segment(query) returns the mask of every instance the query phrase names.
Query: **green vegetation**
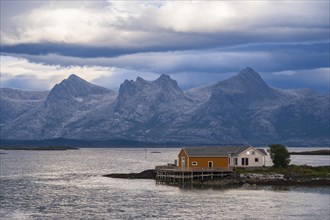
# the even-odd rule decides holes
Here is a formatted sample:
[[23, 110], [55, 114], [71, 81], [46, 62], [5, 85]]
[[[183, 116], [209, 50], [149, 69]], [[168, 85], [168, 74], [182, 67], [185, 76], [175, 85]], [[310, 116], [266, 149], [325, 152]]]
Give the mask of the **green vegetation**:
[[302, 177], [330, 177], [330, 166], [319, 166], [315, 167], [304, 165], [299, 166], [297, 165], [290, 165], [285, 168], [281, 167], [265, 167], [258, 169], [250, 170], [252, 169], [237, 168], [236, 171], [238, 174], [243, 173], [255, 173], [268, 174], [272, 174], [276, 173], [278, 174], [282, 174], [287, 177], [293, 177], [297, 178]]
[[290, 161], [290, 155], [287, 149], [283, 145], [279, 144], [271, 144], [273, 145], [269, 145], [270, 151], [270, 156], [274, 165], [274, 167], [280, 168], [282, 167], [286, 167], [289, 165]]

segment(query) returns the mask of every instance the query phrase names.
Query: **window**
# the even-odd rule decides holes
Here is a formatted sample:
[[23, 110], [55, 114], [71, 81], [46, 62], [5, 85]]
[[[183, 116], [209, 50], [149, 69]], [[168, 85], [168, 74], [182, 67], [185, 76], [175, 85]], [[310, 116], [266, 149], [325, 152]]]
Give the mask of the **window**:
[[234, 158], [234, 165], [238, 165], [238, 158]]
[[193, 161], [192, 164], [192, 166], [197, 166], [198, 163], [195, 161]]
[[252, 151], [252, 155], [255, 155], [255, 151]]
[[255, 162], [259, 162], [259, 158], [255, 158]]
[[242, 158], [242, 165], [247, 165], [245, 166], [249, 165], [249, 160], [248, 159], [250, 158]]
[[247, 152], [246, 152], [248, 156], [250, 153], [248, 150]]

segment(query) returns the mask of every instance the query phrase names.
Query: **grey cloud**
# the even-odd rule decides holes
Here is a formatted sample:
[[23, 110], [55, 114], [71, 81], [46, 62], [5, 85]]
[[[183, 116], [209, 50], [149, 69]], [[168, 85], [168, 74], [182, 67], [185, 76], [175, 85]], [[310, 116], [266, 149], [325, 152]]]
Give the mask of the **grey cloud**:
[[[40, 79], [33, 75], [20, 75], [13, 78], [11, 77], [2, 77], [1, 82], [1, 87], [4, 88], [12, 88], [29, 91], [45, 91], [49, 89], [48, 86], [47, 80], [44, 80]], [[5, 73], [1, 73], [2, 76], [6, 75]]]
[[319, 69], [310, 69], [294, 71], [290, 71], [292, 74], [264, 73], [262, 74], [263, 78], [272, 86], [281, 88], [286, 89], [311, 89], [315, 91], [326, 93], [330, 93], [330, 68], [323, 68]]
[[68, 65], [107, 66], [128, 69], [133, 71], [163, 73], [177, 73], [198, 72], [211, 73], [234, 72], [245, 66], [252, 66], [260, 71], [271, 72], [281, 71], [290, 69], [294, 70], [299, 69], [312, 69], [330, 66], [329, 63], [329, 42], [325, 43], [307, 44], [261, 44], [237, 47], [200, 50], [180, 51], [174, 51], [151, 53], [140, 53], [109, 58], [86, 58], [70, 57], [51, 54], [42, 56], [26, 55], [19, 55], [28, 59], [33, 62], [50, 64], [55, 65]]
[[[31, 54], [38, 54], [57, 53], [66, 56], [91, 57], [111, 57], [125, 54], [129, 54], [143, 52], [153, 52], [179, 50], [189, 50], [231, 46], [241, 44], [264, 42], [288, 42], [319, 41], [328, 39], [329, 33], [329, 13], [327, 9], [330, 3], [319, 1], [314, 3], [302, 2], [289, 3], [287, 2], [267, 3], [264, 9], [270, 11], [256, 11], [252, 17], [247, 17], [244, 13], [236, 18], [227, 19], [228, 27], [219, 28], [221, 24], [214, 26], [214, 30], [205, 32], [192, 29], [184, 31], [176, 30], [170, 27], [177, 24], [175, 21], [170, 21], [173, 23], [165, 24], [157, 22], [161, 8], [157, 7], [148, 10], [139, 8], [136, 10], [144, 10], [150, 14], [144, 14], [141, 12], [128, 11], [125, 15], [128, 17], [117, 16], [116, 19], [102, 19], [101, 26], [116, 28], [114, 32], [97, 33], [97, 31], [91, 31], [90, 35], [95, 34], [102, 36], [104, 38], [82, 44], [78, 42], [74, 43], [63, 42], [60, 45], [50, 39], [37, 42], [33, 44], [21, 42], [12, 46], [4, 45], [1, 51]], [[16, 25], [10, 18], [12, 17], [4, 15], [6, 19], [5, 26], [2, 27], [4, 33], [15, 31]], [[107, 9], [105, 1], [98, 1], [97, 8], [93, 3], [94, 13], [104, 13]], [[59, 5], [55, 4], [56, 8], [77, 6], [80, 2], [60, 2]], [[34, 8], [28, 5], [25, 13]], [[120, 43], [112, 39], [117, 38], [122, 39]], [[249, 11], [248, 4], [246, 13], [254, 13], [253, 11]], [[10, 12], [13, 7], [8, 7]], [[42, 3], [47, 6], [48, 4]]]
[[[115, 32], [104, 32], [99, 40], [83, 43], [72, 43], [58, 41], [46, 40], [33, 43], [23, 43], [11, 45], [1, 44], [1, 54], [26, 58], [31, 62], [53, 65], [69, 66], [74, 65], [112, 67], [116, 69], [116, 74], [107, 76], [101, 76], [93, 82], [116, 89], [125, 78], [134, 79], [137, 75], [151, 79], [163, 73], [170, 74], [182, 87], [187, 88], [216, 82], [235, 74], [242, 68], [250, 66], [262, 74], [271, 85], [288, 88], [309, 87], [323, 92], [327, 89], [326, 85], [320, 81], [307, 80], [313, 78], [312, 71], [308, 74], [298, 70], [311, 70], [329, 67], [329, 1], [302, 2], [292, 1], [282, 1], [278, 3], [266, 2], [264, 10], [252, 11], [241, 2], [243, 9], [247, 9], [241, 15], [234, 19], [228, 18], [229, 26], [214, 25], [214, 29], [206, 30], [198, 30], [193, 23], [180, 29], [177, 24], [185, 19], [167, 23], [160, 19], [158, 11], [162, 9], [162, 4], [142, 12], [132, 6], [129, 10], [123, 6], [122, 10], [127, 10], [126, 16], [117, 16], [115, 20], [107, 19], [101, 19], [97, 25], [114, 28]], [[15, 10], [16, 4], [8, 1], [1, 1], [1, 15], [2, 33], [15, 32], [17, 27], [13, 19], [14, 15], [22, 14], [26, 15], [35, 8], [48, 8], [52, 3], [54, 8], [80, 8], [79, 2], [69, 2], [63, 1], [55, 3], [39, 1], [24, 3]], [[109, 9], [107, 1], [98, 1], [92, 5], [87, 1], [85, 6], [81, 4], [81, 10], [87, 7], [97, 14]], [[271, 73], [290, 70], [298, 73], [293, 76], [275, 75]], [[6, 82], [9, 85], [24, 87], [21, 79]], [[33, 79], [29, 83], [28, 77], [26, 82], [33, 86]], [[117, 1], [109, 7], [116, 7]], [[91, 34], [99, 35], [91, 30]], [[118, 43], [115, 39], [121, 39]]]

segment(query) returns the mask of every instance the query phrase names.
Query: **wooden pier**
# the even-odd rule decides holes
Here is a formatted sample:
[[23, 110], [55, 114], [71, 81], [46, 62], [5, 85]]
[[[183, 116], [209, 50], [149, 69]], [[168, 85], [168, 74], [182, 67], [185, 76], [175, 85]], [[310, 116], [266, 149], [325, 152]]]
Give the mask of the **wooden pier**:
[[156, 166], [155, 171], [156, 169], [156, 181], [159, 183], [164, 183], [176, 185], [179, 184], [192, 183], [195, 181], [200, 181], [218, 179], [225, 177], [234, 175], [232, 168], [225, 169], [219, 168], [183, 168], [171, 165], [166, 165], [168, 166]]

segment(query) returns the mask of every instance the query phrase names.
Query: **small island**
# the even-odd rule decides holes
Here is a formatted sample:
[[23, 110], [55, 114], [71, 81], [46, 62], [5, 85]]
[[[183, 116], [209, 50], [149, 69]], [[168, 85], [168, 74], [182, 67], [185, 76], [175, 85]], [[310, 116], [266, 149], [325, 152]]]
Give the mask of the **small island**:
[[105, 177], [132, 179], [153, 179], [160, 183], [164, 183], [170, 185], [182, 186], [186, 185], [199, 186], [226, 187], [231, 186], [235, 187], [251, 185], [261, 185], [284, 186], [330, 186], [330, 166], [323, 166], [315, 167], [303, 165], [299, 166], [295, 165], [291, 165], [286, 168], [263, 167], [263, 168], [254, 170], [241, 168], [236, 170], [232, 175], [219, 178], [215, 175], [213, 179], [207, 178], [203, 179], [199, 178], [191, 180], [187, 179], [184, 181], [177, 181], [173, 179], [169, 179], [168, 181], [158, 181], [157, 176], [157, 171], [154, 169], [146, 170], [139, 173], [118, 173], [102, 175]]
[[290, 152], [290, 155], [330, 155], [330, 150], [316, 150], [314, 151], [310, 151], [294, 152]]
[[57, 151], [74, 150], [78, 150], [79, 148], [68, 146], [45, 146], [43, 147], [0, 147], [0, 149], [5, 150], [20, 150], [37, 151]]
[[[207, 167], [193, 167], [187, 168], [182, 166], [186, 159], [181, 161], [178, 165], [174, 164], [170, 164], [163, 166], [158, 166], [154, 169], [144, 171], [140, 173], [114, 174], [104, 175], [105, 177], [135, 179], [155, 179], [157, 183], [162, 183], [170, 185], [181, 186], [189, 185], [190, 186], [228, 187], [253, 186], [261, 185], [280, 186], [330, 186], [330, 166], [320, 166], [316, 167], [304, 165], [289, 165], [290, 161], [290, 154], [284, 146], [280, 145], [270, 145], [270, 149], [269, 153], [274, 165], [270, 167], [262, 166], [257, 167], [239, 166], [228, 166], [225, 168], [209, 167], [214, 164], [208, 157]], [[229, 148], [226, 150], [236, 150], [237, 154], [232, 154], [234, 160], [230, 160], [236, 162], [235, 158], [243, 155], [242, 162], [246, 162], [246, 158], [251, 155], [255, 161], [263, 161], [262, 156], [266, 153], [250, 146], [239, 148]], [[224, 149], [217, 148], [209, 149], [203, 148], [185, 149], [183, 148], [179, 155], [180, 159], [184, 155], [189, 156], [192, 151], [195, 156], [198, 153], [202, 154], [206, 151], [212, 151], [213, 158], [217, 150], [224, 151]], [[198, 161], [197, 157], [188, 157], [192, 164], [202, 163], [203, 160]], [[255, 159], [259, 153], [261, 155], [260, 160]], [[228, 161], [231, 158], [228, 158], [226, 163], [232, 163]]]

